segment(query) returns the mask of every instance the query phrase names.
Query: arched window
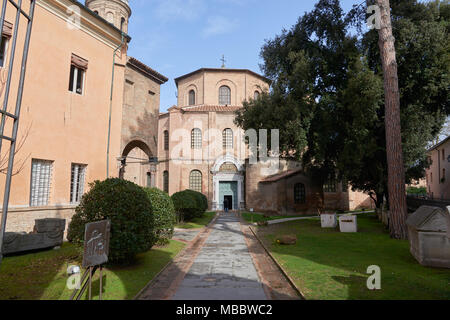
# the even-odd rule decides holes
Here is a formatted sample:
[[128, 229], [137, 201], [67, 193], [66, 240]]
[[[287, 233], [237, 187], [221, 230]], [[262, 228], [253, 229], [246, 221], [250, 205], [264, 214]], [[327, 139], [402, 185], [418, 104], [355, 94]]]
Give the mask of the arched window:
[[295, 204], [302, 204], [306, 203], [306, 198], [305, 185], [301, 183], [297, 183], [299, 184], [295, 184], [294, 189], [294, 200]]
[[336, 182], [335, 178], [333, 176], [329, 176], [331, 177], [326, 181], [325, 182], [323, 186], [323, 191], [329, 193], [334, 193], [337, 191]]
[[120, 30], [123, 31], [124, 31], [125, 21], [126, 21], [124, 17], [122, 17], [121, 20]]
[[202, 192], [202, 174], [201, 172], [197, 170], [192, 170], [194, 171], [191, 171], [189, 179], [189, 189], [199, 192]]
[[189, 105], [195, 105], [196, 101], [196, 95], [194, 90], [190, 90], [189, 93]]
[[231, 103], [231, 89], [227, 86], [221, 86], [219, 89], [219, 104], [222, 105], [230, 105]]
[[164, 132], [164, 150], [167, 150], [165, 151], [169, 150], [169, 133], [166, 129]]
[[255, 91], [254, 94], [254, 100], [257, 100], [260, 96], [260, 92], [259, 91]]
[[223, 148], [224, 150], [228, 150], [233, 148], [233, 133], [232, 129], [228, 128], [223, 131]]
[[114, 23], [114, 14], [112, 12], [108, 12], [106, 15], [106, 20], [110, 23]]
[[200, 129], [196, 128], [194, 128], [191, 132], [191, 148], [194, 149], [201, 149], [202, 147], [202, 132]]
[[163, 174], [163, 191], [167, 193], [169, 193], [169, 173], [168, 171], [164, 171]]

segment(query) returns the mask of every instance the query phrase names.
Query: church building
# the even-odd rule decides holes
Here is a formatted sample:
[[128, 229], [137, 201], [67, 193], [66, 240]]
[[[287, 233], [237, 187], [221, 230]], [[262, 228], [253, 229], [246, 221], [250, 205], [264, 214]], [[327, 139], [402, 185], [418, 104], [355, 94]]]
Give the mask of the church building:
[[[243, 107], [243, 102], [258, 98], [261, 93], [269, 91], [270, 80], [261, 75], [246, 69], [231, 69], [223, 68], [203, 68], [174, 79], [178, 90], [178, 105], [170, 108], [159, 116], [158, 137], [158, 163], [156, 173], [156, 186], [171, 195], [177, 192], [189, 189], [201, 192], [207, 196], [211, 210], [240, 210], [251, 209], [261, 212], [284, 214], [307, 214], [316, 213], [321, 201], [322, 185], [318, 185], [311, 177], [306, 176], [298, 162], [281, 160], [275, 171], [267, 169], [272, 165], [263, 161], [251, 163], [248, 145], [244, 142], [245, 132], [234, 123], [236, 111]], [[335, 182], [331, 182], [326, 190], [324, 208], [349, 210], [364, 204], [347, 188]], [[370, 206], [366, 195], [363, 200]]]

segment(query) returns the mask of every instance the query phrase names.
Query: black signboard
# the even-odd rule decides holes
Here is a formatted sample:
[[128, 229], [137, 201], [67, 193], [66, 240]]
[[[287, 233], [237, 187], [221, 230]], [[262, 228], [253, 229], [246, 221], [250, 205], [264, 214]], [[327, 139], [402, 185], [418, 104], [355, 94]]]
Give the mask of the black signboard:
[[109, 247], [110, 233], [111, 224], [109, 220], [106, 220], [87, 224], [85, 228], [85, 234], [84, 249], [83, 262], [82, 267], [85, 268], [102, 265], [108, 262]]

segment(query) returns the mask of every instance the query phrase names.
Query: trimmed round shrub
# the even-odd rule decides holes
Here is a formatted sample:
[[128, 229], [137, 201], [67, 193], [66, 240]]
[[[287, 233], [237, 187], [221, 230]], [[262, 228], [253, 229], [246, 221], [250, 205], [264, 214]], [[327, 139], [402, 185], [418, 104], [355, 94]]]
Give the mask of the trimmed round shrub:
[[206, 196], [202, 193], [195, 191], [188, 189], [190, 190], [186, 190], [186, 192], [190, 193], [198, 200], [196, 200], [198, 205], [202, 212], [200, 216], [201, 218], [208, 208], [208, 201]]
[[159, 244], [167, 244], [172, 237], [174, 232], [174, 226], [176, 219], [175, 210], [174, 205], [170, 196], [166, 193], [156, 188], [144, 188], [144, 192], [145, 191], [151, 203], [152, 208], [155, 221], [155, 225], [154, 230], [158, 245]]
[[90, 184], [90, 191], [83, 196], [81, 202], [77, 208], [68, 229], [68, 240], [72, 242], [81, 244], [84, 240], [85, 224], [108, 219], [111, 221], [111, 231], [109, 261], [112, 263], [121, 263], [130, 261], [134, 258], [136, 254], [148, 251], [154, 244], [156, 240], [154, 229], [155, 222], [150, 201], [145, 191], [137, 185], [131, 182], [121, 179], [114, 178], [103, 181], [96, 181]]
[[199, 217], [203, 215], [201, 204], [198, 196], [188, 190], [178, 192], [172, 195], [172, 199], [175, 209], [177, 216], [178, 221], [189, 221], [195, 218], [195, 217]]
[[179, 221], [189, 221], [195, 218], [202, 217], [208, 208], [208, 201], [206, 196], [199, 192], [188, 189], [174, 194], [172, 196], [172, 200], [174, 204], [177, 217]]

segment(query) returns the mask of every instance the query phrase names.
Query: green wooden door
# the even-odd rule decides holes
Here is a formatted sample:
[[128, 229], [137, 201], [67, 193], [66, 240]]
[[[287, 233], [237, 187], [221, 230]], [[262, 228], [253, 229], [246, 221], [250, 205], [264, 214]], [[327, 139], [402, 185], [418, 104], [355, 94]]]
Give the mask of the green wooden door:
[[220, 208], [223, 209], [224, 207], [224, 200], [225, 196], [232, 196], [233, 198], [233, 210], [237, 210], [238, 206], [238, 191], [237, 193], [238, 186], [236, 181], [225, 181], [219, 183], [219, 200]]

